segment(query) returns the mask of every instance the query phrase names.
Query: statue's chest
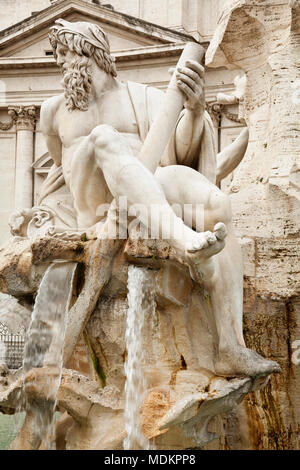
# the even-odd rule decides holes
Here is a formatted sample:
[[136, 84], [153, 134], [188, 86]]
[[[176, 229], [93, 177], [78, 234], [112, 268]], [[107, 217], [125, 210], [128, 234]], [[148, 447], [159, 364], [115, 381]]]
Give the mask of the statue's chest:
[[71, 146], [79, 139], [89, 135], [96, 126], [103, 124], [110, 125], [122, 134], [138, 134], [138, 128], [134, 112], [129, 97], [123, 96], [119, 96], [114, 99], [106, 100], [96, 103], [91, 103], [87, 111], [83, 111], [75, 110], [70, 112], [65, 109], [61, 109], [59, 119], [60, 125], [59, 133], [64, 147], [67, 148]]

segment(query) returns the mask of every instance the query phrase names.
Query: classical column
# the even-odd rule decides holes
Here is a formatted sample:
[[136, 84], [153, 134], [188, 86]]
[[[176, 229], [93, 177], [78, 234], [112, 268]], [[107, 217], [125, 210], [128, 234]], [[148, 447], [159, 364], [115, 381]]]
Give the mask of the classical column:
[[37, 108], [34, 106], [20, 106], [18, 107], [9, 107], [8, 111], [16, 125], [17, 135], [16, 165], [15, 180], [15, 209], [26, 209], [32, 207], [33, 197], [33, 169], [32, 169], [34, 150], [34, 136], [35, 124], [37, 117]]

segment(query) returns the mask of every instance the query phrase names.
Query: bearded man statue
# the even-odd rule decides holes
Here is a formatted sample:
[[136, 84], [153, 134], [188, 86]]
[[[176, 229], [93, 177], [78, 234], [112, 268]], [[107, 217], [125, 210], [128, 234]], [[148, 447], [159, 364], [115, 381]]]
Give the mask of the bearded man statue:
[[[126, 197], [129, 211], [136, 203], [146, 208], [146, 215], [140, 214], [139, 221], [151, 230], [151, 224], [157, 225], [159, 234], [163, 233], [165, 221], [170, 221], [174, 233], [181, 234], [180, 238], [170, 235], [168, 242], [178, 256], [189, 265], [191, 274], [196, 281], [201, 279], [210, 295], [218, 337], [218, 352], [215, 365], [216, 374], [228, 376], [249, 376], [266, 375], [280, 370], [278, 364], [263, 358], [245, 347], [242, 328], [243, 302], [243, 274], [241, 250], [233, 231], [229, 198], [215, 185], [217, 174], [217, 157], [214, 145], [214, 132], [211, 120], [205, 109], [204, 84], [204, 67], [196, 61], [190, 60], [176, 71], [177, 86], [184, 98], [184, 105], [174, 132], [161, 159], [161, 164], [153, 174], [138, 158], [149, 130], [160, 108], [164, 95], [162, 91], [136, 83], [119, 81], [106, 34], [98, 25], [84, 22], [72, 23], [59, 19], [51, 29], [50, 40], [56, 60], [62, 71], [64, 93], [46, 100], [41, 109], [41, 128], [54, 164], [41, 190], [38, 204], [44, 212], [49, 211], [52, 215], [41, 229], [69, 233], [71, 237], [84, 232], [91, 238], [101, 238], [105, 232], [109, 211], [105, 213], [101, 208], [118, 203], [121, 197]], [[186, 223], [171, 207], [191, 206], [190, 222]], [[204, 228], [196, 232], [197, 215], [193, 209], [200, 205], [204, 208]], [[246, 147], [244, 138], [226, 155], [244, 154]], [[154, 215], [149, 226], [148, 215], [155, 206]]]

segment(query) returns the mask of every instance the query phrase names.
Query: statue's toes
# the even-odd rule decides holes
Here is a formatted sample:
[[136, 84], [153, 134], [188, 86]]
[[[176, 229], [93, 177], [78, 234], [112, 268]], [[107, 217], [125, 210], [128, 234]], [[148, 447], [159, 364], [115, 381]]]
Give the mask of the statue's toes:
[[211, 232], [207, 231], [209, 232], [205, 232], [205, 237], [209, 245], [212, 245], [216, 243], [217, 242], [217, 238], [215, 234]]
[[191, 241], [186, 244], [186, 251], [189, 253], [195, 253], [209, 246], [209, 243], [205, 235], [206, 234], [200, 233], [202, 234], [198, 234], [198, 235], [195, 239]]
[[227, 234], [227, 229], [225, 224], [221, 222], [218, 222], [214, 227], [214, 233], [218, 240], [223, 240], [226, 238]]
[[281, 368], [279, 364], [277, 362], [270, 360], [265, 359], [261, 362], [260, 366], [261, 366], [260, 370], [261, 372], [265, 372], [267, 374], [275, 373], [279, 373], [281, 372]]

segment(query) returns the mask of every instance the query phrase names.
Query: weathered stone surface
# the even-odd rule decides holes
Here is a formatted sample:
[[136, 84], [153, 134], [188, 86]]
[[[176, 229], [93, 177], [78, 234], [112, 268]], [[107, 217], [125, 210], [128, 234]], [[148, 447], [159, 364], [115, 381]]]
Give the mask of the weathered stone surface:
[[0, 249], [0, 288], [1, 292], [17, 297], [22, 297], [27, 294], [36, 294], [43, 275], [50, 263], [55, 260], [66, 260], [83, 261], [88, 251], [88, 245], [80, 242], [68, 242], [52, 237], [48, 237], [34, 239], [15, 237]]
[[300, 114], [299, 105], [300, 55], [300, 18], [299, 1], [280, 1], [234, 0], [226, 4], [216, 32], [207, 54], [207, 62], [211, 65], [220, 65], [220, 57], [223, 56], [223, 65], [240, 67], [246, 73], [247, 85], [242, 112], [247, 122], [250, 134], [247, 154], [236, 172], [231, 187], [231, 199], [236, 229], [242, 241], [245, 271], [244, 292], [244, 326], [247, 345], [266, 357], [273, 358], [281, 364], [283, 375], [272, 377], [266, 388], [246, 398], [231, 419], [239, 431], [232, 435], [232, 425], [226, 423], [227, 448], [266, 449], [298, 449], [300, 414], [298, 399], [300, 383], [299, 368], [292, 360], [294, 342], [300, 338], [299, 323], [299, 295], [300, 287], [299, 254], [299, 231], [300, 209], [299, 170]]
[[[146, 312], [143, 334], [143, 346], [145, 353], [143, 372], [147, 380], [147, 389], [141, 411], [141, 422], [144, 433], [158, 449], [171, 449], [199, 447], [225, 433], [219, 424], [212, 433], [206, 427], [213, 421], [218, 423], [218, 415], [232, 411], [240, 400], [254, 388], [262, 388], [267, 377], [258, 380], [247, 378], [225, 379], [214, 374], [214, 361], [217, 349], [215, 329], [209, 299], [203, 288], [189, 279], [186, 267], [173, 260], [159, 259], [164, 257], [164, 250], [160, 251], [158, 246], [155, 251], [162, 266], [153, 268], [152, 258], [147, 258], [154, 286], [157, 305], [154, 316]], [[125, 332], [127, 310], [127, 274], [128, 264], [122, 250], [115, 258], [109, 282], [103, 290], [95, 309], [88, 322], [84, 334], [84, 344], [81, 338], [68, 365], [72, 369], [63, 369], [62, 382], [57, 396], [59, 409], [68, 412], [68, 418], [65, 414], [58, 423], [57, 434], [58, 448], [77, 449], [121, 449], [126, 435], [124, 419], [124, 387], [125, 383], [124, 362], [126, 357]], [[26, 393], [29, 401], [53, 398], [49, 385], [49, 377], [58, 378], [59, 371], [56, 367], [31, 370], [25, 377]], [[0, 410], [5, 413], [13, 413], [18, 404], [23, 379], [3, 368], [2, 372], [3, 378], [0, 383]], [[28, 413], [23, 428], [12, 445], [16, 449], [27, 449], [34, 448], [35, 437], [32, 414]], [[137, 251], [139, 261], [142, 252], [146, 253], [145, 248]]]

